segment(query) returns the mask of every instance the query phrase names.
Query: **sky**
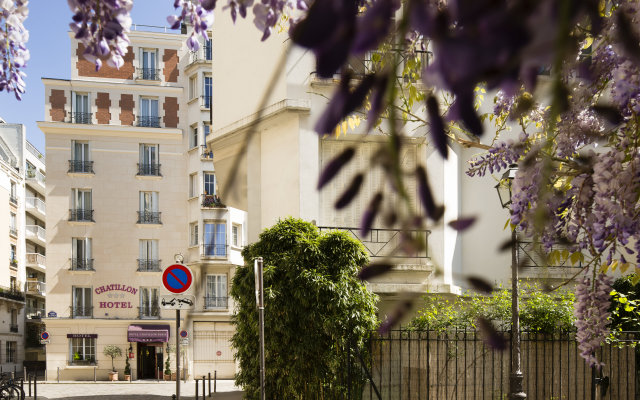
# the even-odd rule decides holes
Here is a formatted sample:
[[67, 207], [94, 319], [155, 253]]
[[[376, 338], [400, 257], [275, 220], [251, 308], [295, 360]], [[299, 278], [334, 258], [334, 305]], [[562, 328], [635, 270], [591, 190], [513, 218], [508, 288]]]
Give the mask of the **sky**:
[[[44, 86], [41, 81], [41, 77], [65, 79], [70, 79], [70, 39], [68, 35], [72, 14], [66, 0], [29, 0], [29, 15], [25, 22], [25, 26], [29, 33], [29, 39], [27, 46], [30, 52], [30, 59], [24, 71], [27, 75], [26, 82], [26, 91], [21, 102], [15, 99], [14, 93], [0, 92], [0, 117], [11, 123], [21, 123], [26, 125], [27, 138], [41, 152], [45, 153], [45, 142], [44, 135], [38, 128], [36, 122], [44, 120]], [[134, 0], [132, 12], [133, 23], [143, 25], [166, 26], [166, 17], [170, 14], [174, 13], [173, 0]]]

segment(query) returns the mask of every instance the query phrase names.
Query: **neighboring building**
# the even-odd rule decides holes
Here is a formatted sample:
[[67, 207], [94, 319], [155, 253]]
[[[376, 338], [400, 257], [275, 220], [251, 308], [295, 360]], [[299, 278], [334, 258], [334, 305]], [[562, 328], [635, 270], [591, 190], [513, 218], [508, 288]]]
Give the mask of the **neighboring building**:
[[5, 370], [22, 369], [23, 363], [30, 368], [38, 368], [37, 362], [44, 362], [45, 358], [44, 348], [39, 344], [39, 335], [43, 328], [41, 319], [44, 315], [45, 301], [45, 204], [44, 200], [45, 186], [45, 168], [43, 156], [26, 138], [24, 125], [2, 122], [0, 126], [0, 203], [1, 215], [0, 226], [8, 227], [5, 244], [0, 247], [0, 252], [6, 251], [8, 260], [6, 272], [0, 273], [0, 302], [7, 303], [0, 307], [2, 326], [0, 330], [0, 365]]
[[[210, 133], [211, 83], [211, 45], [205, 42], [200, 51], [191, 54], [185, 46], [186, 33], [132, 31], [129, 35], [131, 43], [123, 65], [118, 71], [104, 64], [100, 71], [82, 57], [83, 46], [71, 36], [72, 68], [70, 80], [42, 78], [45, 85], [45, 120], [38, 125], [45, 134], [48, 171], [47, 201], [48, 242], [47, 330], [52, 335], [47, 350], [48, 377], [69, 380], [93, 380], [95, 366], [99, 379], [106, 379], [112, 362], [101, 353], [105, 345], [118, 345], [125, 353], [134, 352], [131, 363], [133, 379], [154, 379], [163, 372], [170, 337], [172, 348], [175, 337], [175, 312], [160, 308], [160, 297], [166, 293], [161, 282], [162, 271], [181, 254], [196, 276], [191, 293], [197, 297], [194, 312], [183, 312], [181, 326], [189, 332], [190, 342], [180, 362], [190, 375], [218, 371], [218, 377], [231, 378], [236, 370], [229, 342], [233, 330], [230, 321], [233, 305], [228, 300], [229, 286], [236, 266], [242, 264], [240, 249], [246, 242], [246, 212], [224, 206], [218, 196], [213, 154], [204, 148], [206, 134]], [[122, 372], [125, 362], [122, 358], [115, 360], [117, 369]], [[175, 355], [171, 355], [171, 369], [175, 372]]]

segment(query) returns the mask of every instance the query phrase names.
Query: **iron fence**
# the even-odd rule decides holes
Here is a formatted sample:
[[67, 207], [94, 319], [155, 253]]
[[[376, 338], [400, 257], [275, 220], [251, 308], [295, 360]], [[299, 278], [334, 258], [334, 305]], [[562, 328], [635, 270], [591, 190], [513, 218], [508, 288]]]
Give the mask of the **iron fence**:
[[94, 173], [93, 166], [93, 161], [79, 160], [69, 160], [69, 166], [68, 173]]
[[[338, 398], [347, 399], [466, 400], [507, 399], [509, 394], [510, 351], [495, 351], [484, 346], [481, 335], [474, 331], [461, 331], [449, 332], [397, 330], [384, 335], [370, 334], [360, 356], [343, 366], [343, 370], [335, 377], [335, 385], [347, 388]], [[524, 391], [529, 399], [544, 400], [610, 400], [640, 399], [637, 362], [640, 358], [640, 353], [635, 347], [604, 344], [596, 355], [605, 365], [600, 371], [590, 368], [580, 355], [575, 338], [575, 332], [547, 334], [524, 331], [521, 336], [522, 364], [524, 379]], [[640, 338], [640, 332], [623, 332], [620, 337], [622, 342], [637, 343]], [[509, 338], [509, 332], [502, 332], [505, 337]]]
[[[320, 232], [327, 232], [337, 230], [346, 232], [355, 239], [361, 242], [366, 249], [370, 257], [374, 258], [381, 257], [414, 258], [429, 258], [428, 251], [428, 238], [431, 232], [430, 230], [422, 230], [380, 229], [372, 229], [364, 236], [359, 228], [351, 227], [339, 227], [319, 226]], [[408, 249], [408, 247], [414, 249], [407, 254], [403, 251]], [[406, 246], [410, 242], [412, 246]]]

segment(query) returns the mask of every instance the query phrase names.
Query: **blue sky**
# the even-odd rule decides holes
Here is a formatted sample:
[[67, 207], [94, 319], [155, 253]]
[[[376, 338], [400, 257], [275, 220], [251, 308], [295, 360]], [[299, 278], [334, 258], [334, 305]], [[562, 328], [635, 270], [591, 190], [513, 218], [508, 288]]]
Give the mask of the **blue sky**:
[[[68, 34], [72, 14], [65, 0], [29, 0], [29, 7], [30, 11], [25, 23], [30, 35], [28, 45], [31, 57], [25, 70], [27, 87], [22, 101], [17, 101], [12, 93], [0, 92], [0, 117], [11, 123], [21, 123], [26, 125], [27, 137], [40, 151], [45, 152], [44, 136], [37, 126], [36, 121], [44, 121], [44, 87], [41, 81], [41, 77], [70, 79], [70, 40]], [[132, 12], [133, 23], [145, 25], [166, 26], [166, 17], [173, 12], [173, 0], [135, 0]]]

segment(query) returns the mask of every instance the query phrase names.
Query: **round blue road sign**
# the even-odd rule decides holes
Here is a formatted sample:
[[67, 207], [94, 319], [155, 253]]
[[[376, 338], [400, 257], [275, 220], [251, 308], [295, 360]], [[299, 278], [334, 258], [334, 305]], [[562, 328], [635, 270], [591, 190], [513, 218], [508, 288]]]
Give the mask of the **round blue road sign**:
[[177, 294], [183, 293], [189, 289], [193, 281], [193, 275], [190, 269], [184, 265], [180, 264], [175, 264], [166, 268], [162, 277], [162, 282], [165, 288], [172, 293]]
[[187, 338], [188, 336], [188, 332], [185, 330], [181, 330], [179, 334], [181, 338]]
[[49, 337], [50, 336], [48, 332], [46, 331], [45, 331], [41, 333], [41, 339], [43, 340], [47, 340]]

